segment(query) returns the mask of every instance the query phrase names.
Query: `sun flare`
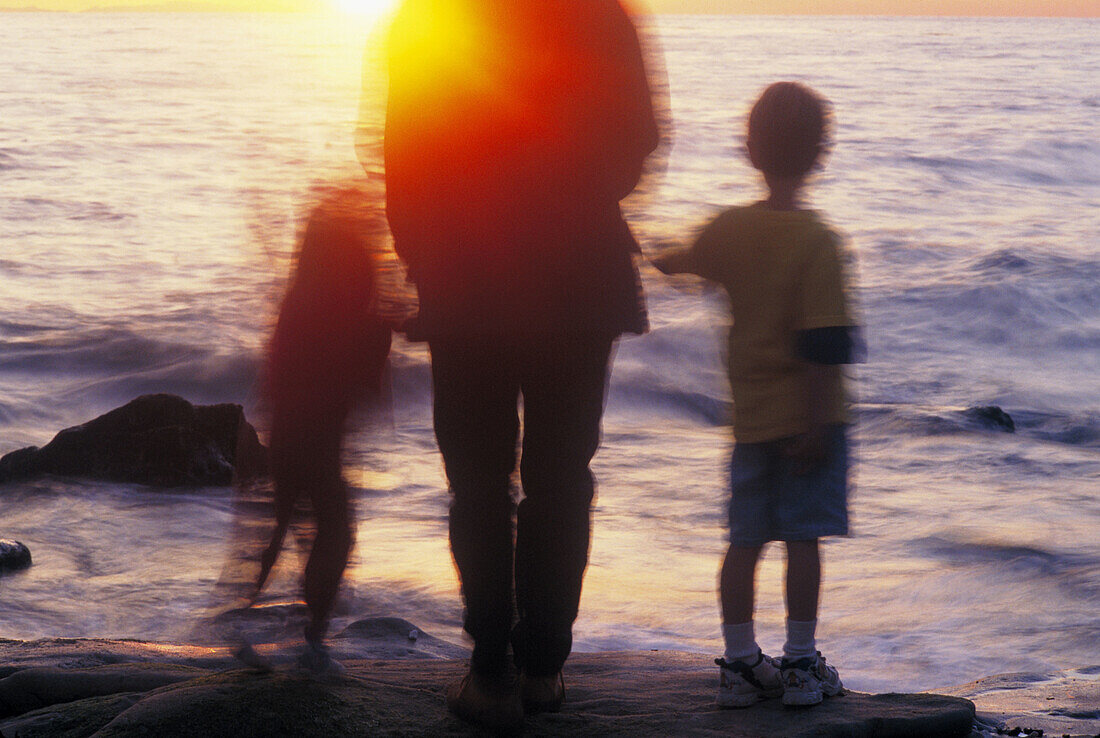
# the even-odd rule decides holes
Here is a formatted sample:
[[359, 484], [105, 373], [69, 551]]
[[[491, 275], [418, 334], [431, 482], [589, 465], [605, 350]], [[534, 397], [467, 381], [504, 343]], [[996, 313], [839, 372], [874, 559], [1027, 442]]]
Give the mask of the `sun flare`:
[[335, 0], [335, 4], [338, 9], [343, 12], [356, 15], [370, 17], [377, 17], [393, 10], [399, 0]]

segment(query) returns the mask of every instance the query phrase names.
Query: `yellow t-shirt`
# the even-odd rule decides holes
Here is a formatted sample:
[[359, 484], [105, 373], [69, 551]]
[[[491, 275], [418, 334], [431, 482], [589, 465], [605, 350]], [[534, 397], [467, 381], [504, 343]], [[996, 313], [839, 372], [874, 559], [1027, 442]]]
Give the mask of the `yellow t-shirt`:
[[[759, 204], [729, 209], [718, 216], [704, 229], [690, 250], [674, 257], [678, 271], [692, 272], [726, 287], [734, 320], [729, 335], [729, 373], [734, 403], [734, 433], [738, 441], [754, 443], [795, 435], [808, 430], [806, 391], [807, 362], [796, 351], [798, 332], [811, 329], [854, 325], [847, 299], [841, 239], [812, 211], [776, 211]], [[840, 372], [826, 387], [826, 422], [847, 422], [847, 402]]]

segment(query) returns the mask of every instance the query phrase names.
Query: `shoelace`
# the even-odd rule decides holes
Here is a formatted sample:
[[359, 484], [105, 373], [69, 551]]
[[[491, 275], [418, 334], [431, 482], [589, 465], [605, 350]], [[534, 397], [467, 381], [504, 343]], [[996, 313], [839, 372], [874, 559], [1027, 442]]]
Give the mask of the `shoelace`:
[[714, 663], [724, 669], [727, 669], [736, 673], [752, 686], [760, 690], [766, 689], [762, 683], [756, 676], [754, 672], [754, 668], [762, 663], [765, 658], [761, 652], [758, 656], [757, 660], [750, 666], [742, 661], [738, 661], [731, 663], [726, 662], [724, 658], [716, 658]]

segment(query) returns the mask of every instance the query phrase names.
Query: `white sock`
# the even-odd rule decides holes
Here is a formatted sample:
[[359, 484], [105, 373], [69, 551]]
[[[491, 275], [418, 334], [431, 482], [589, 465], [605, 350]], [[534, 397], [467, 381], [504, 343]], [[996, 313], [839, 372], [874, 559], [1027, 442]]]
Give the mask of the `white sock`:
[[722, 630], [725, 643], [725, 651], [724, 658], [726, 662], [731, 663], [735, 661], [746, 661], [752, 663], [760, 650], [755, 640], [754, 631], [754, 622], [750, 621], [746, 623], [734, 624], [722, 624]]
[[786, 619], [787, 640], [783, 648], [783, 658], [788, 661], [796, 661], [800, 659], [816, 656], [816, 649], [815, 632], [817, 623], [816, 619], [809, 621], [798, 621]]

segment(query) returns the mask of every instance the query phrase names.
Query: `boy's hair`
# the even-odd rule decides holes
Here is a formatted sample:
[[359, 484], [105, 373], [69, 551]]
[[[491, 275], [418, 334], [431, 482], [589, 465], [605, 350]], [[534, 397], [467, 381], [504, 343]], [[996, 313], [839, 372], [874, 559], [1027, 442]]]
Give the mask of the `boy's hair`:
[[754, 149], [754, 165], [764, 173], [789, 177], [805, 175], [813, 168], [827, 145], [830, 133], [831, 113], [828, 101], [810, 88], [795, 82], [777, 82], [766, 88], [750, 112], [748, 126], [748, 137]]

